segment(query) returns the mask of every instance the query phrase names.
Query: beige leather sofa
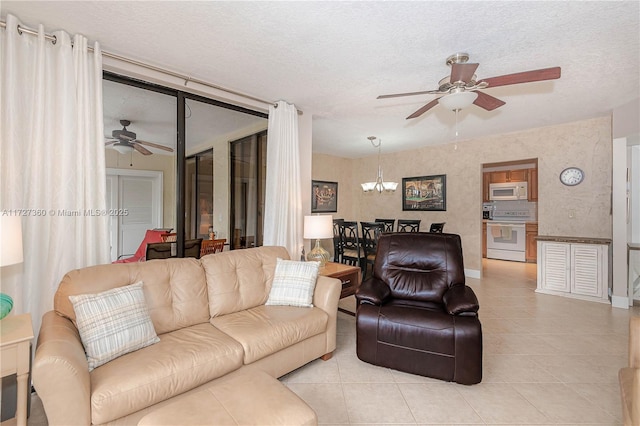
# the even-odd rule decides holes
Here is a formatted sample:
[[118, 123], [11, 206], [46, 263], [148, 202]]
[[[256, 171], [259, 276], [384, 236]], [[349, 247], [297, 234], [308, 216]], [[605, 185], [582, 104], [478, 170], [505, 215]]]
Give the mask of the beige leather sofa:
[[636, 426], [640, 425], [640, 317], [631, 317], [629, 324], [629, 366], [619, 370], [619, 380], [622, 402], [623, 417], [625, 426]]
[[[274, 377], [279, 377], [317, 358], [329, 359], [335, 348], [337, 306], [341, 288], [340, 280], [318, 276], [311, 309], [286, 306], [265, 306], [273, 278], [277, 257], [289, 259], [284, 247], [260, 247], [208, 255], [200, 259], [165, 259], [138, 263], [101, 265], [72, 271], [65, 275], [55, 295], [54, 309], [43, 316], [32, 373], [34, 386], [43, 403], [50, 425], [135, 424], [149, 413], [209, 385], [213, 381], [239, 369], [259, 369]], [[75, 313], [68, 295], [96, 293], [134, 283], [143, 280], [145, 299], [160, 342], [117, 358], [89, 372], [87, 361], [78, 331], [74, 325]]]

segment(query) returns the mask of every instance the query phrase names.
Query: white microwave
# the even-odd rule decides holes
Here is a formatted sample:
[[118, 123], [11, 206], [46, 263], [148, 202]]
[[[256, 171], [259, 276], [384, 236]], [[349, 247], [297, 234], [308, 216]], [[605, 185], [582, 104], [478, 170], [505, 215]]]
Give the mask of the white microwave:
[[507, 183], [498, 183], [490, 184], [489, 189], [489, 199], [493, 201], [502, 200], [526, 200], [528, 197], [528, 182], [509, 182]]

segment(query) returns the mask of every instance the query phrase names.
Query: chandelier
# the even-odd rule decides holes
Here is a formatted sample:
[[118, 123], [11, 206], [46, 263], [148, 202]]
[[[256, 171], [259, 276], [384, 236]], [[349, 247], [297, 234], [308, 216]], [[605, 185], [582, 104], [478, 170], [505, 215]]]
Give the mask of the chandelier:
[[368, 138], [374, 148], [378, 148], [378, 166], [377, 177], [374, 182], [370, 182], [362, 183], [361, 185], [364, 192], [370, 192], [375, 190], [380, 193], [384, 191], [390, 192], [394, 192], [398, 186], [398, 182], [383, 182], [383, 176], [382, 169], [380, 164], [380, 160], [381, 140], [378, 140], [377, 144], [374, 142], [376, 138], [375, 136], [369, 136]]

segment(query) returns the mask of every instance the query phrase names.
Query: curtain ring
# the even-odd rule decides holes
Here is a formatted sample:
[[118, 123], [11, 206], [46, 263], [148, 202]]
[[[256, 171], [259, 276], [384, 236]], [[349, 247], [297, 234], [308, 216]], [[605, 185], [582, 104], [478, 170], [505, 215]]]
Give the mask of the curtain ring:
[[20, 36], [21, 34], [22, 36], [23, 32], [20, 25], [18, 23], [17, 27], [17, 31]]
[[57, 42], [57, 36], [53, 35], [52, 36], [53, 40], [51, 40], [51, 41], [54, 46]]

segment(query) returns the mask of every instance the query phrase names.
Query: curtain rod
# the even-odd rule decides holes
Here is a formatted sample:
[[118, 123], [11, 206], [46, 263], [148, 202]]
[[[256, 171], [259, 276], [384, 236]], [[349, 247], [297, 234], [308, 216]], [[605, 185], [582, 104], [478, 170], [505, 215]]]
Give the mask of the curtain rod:
[[[190, 81], [207, 87], [223, 91], [230, 94], [243, 97], [252, 100], [267, 104], [272, 104], [276, 108], [278, 107], [277, 103], [268, 101], [228, 89], [224, 88], [220, 86], [187, 76], [168, 70], [138, 61], [122, 56], [111, 53], [106, 51], [102, 51], [102, 55], [107, 57], [145, 68], [175, 77], [184, 80], [184, 86], [186, 87]], [[24, 33], [37, 36], [39, 33], [35, 30], [18, 24], [17, 30], [20, 35]], [[58, 41], [55, 35], [45, 33], [45, 39], [51, 41], [54, 45]], [[0, 20], [0, 27], [6, 29], [6, 21]], [[297, 109], [297, 113], [302, 116], [303, 112], [301, 110]], [[88, 50], [93, 52], [93, 48], [88, 45]]]

